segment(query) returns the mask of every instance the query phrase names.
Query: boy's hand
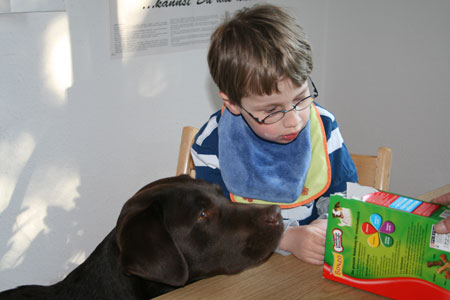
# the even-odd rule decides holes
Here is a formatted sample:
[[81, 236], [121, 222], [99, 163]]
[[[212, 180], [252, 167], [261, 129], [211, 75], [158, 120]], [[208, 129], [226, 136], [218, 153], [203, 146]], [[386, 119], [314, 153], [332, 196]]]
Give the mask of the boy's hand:
[[308, 263], [315, 264], [322, 264], [324, 260], [325, 246], [327, 223], [327, 219], [320, 219], [312, 222], [311, 224], [287, 229], [280, 243], [279, 248], [290, 252], [298, 258]]

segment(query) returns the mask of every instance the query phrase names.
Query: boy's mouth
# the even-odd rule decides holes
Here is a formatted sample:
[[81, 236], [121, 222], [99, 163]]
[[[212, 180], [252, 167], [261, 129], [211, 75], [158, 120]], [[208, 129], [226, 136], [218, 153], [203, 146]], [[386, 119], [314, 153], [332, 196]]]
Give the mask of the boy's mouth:
[[299, 132], [295, 132], [297, 133], [287, 134], [289, 135], [284, 135], [280, 138], [282, 138], [282, 140], [287, 141], [292, 141], [298, 136]]

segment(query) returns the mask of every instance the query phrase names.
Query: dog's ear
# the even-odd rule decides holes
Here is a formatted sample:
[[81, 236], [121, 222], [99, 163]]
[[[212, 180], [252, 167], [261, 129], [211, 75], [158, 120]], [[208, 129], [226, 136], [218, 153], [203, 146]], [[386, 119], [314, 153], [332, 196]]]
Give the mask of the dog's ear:
[[145, 279], [162, 283], [174, 286], [182, 286], [187, 282], [189, 273], [187, 264], [183, 256], [167, 230], [163, 219], [164, 211], [161, 201], [168, 197], [167, 188], [162, 185], [143, 190], [127, 201], [123, 208], [116, 226], [117, 240], [120, 251], [120, 260], [123, 271], [128, 274], [136, 275]]

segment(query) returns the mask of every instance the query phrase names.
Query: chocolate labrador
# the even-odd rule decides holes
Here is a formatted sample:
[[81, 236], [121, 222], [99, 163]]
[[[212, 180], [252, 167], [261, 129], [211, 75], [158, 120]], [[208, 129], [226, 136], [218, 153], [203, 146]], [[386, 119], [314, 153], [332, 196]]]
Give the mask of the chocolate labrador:
[[200, 279], [219, 274], [234, 274], [265, 261], [277, 246], [283, 231], [283, 226], [279, 208], [275, 206], [261, 206], [232, 203], [222, 196], [220, 188], [204, 181], [192, 179], [186, 175], [158, 180], [144, 187], [124, 204], [115, 227], [97, 247], [87, 260], [75, 269], [62, 281], [50, 286], [39, 286], [35, 285], [23, 286], [0, 293], [0, 299], [56, 299], [60, 300], [69, 299], [121, 299], [149, 299]]

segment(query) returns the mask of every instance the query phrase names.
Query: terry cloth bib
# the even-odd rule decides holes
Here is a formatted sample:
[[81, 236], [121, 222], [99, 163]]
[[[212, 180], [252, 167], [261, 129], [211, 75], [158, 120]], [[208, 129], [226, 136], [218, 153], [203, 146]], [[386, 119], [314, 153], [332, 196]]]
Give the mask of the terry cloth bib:
[[[327, 147], [327, 142], [322, 122], [317, 108], [312, 103], [309, 122], [299, 135], [295, 141], [285, 145], [268, 142], [257, 137], [243, 119], [239, 116], [235, 116], [225, 110], [220, 120], [219, 127], [219, 156], [222, 176], [225, 184], [229, 190], [231, 201], [245, 203], [272, 204], [278, 205], [282, 208], [291, 208], [306, 204], [320, 197], [329, 187], [331, 180], [331, 171]], [[254, 151], [262, 152], [268, 149], [277, 149], [272, 153], [259, 153], [260, 159], [268, 159], [261, 164], [250, 157]], [[261, 177], [254, 183], [255, 174]], [[301, 151], [308, 151], [310, 156], [306, 155]], [[277, 166], [273, 168], [272, 162]], [[295, 171], [286, 173], [292, 169]], [[266, 177], [265, 181], [260, 179]], [[287, 149], [284, 153], [282, 149]]]
[[287, 144], [279, 144], [264, 140], [256, 135], [240, 115], [234, 115], [226, 109], [221, 117], [218, 129], [219, 139], [219, 154], [221, 173], [225, 184], [230, 192], [250, 198], [270, 200], [279, 203], [293, 203], [301, 193], [310, 163], [311, 153], [309, 122], [299, 134], [295, 140]]

